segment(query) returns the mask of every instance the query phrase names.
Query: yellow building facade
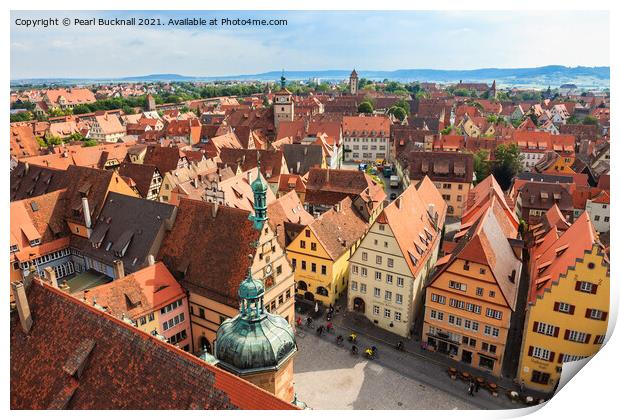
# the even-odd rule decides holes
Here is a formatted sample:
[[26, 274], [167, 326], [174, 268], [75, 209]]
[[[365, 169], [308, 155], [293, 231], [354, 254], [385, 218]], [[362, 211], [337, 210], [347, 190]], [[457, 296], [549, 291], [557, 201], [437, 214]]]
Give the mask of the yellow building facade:
[[519, 378], [525, 387], [542, 392], [552, 392], [560, 379], [563, 363], [574, 361], [594, 355], [600, 348], [604, 340], [608, 325], [607, 316], [609, 309], [610, 286], [609, 267], [606, 257], [599, 246], [595, 245], [574, 262], [550, 287], [534, 297], [528, 306], [519, 368]]

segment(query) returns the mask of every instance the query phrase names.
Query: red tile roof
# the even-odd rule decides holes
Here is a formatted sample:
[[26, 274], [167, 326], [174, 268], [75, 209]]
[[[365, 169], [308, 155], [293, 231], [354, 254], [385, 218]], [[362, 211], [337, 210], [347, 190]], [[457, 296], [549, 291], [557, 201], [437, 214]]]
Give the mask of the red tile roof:
[[28, 302], [34, 323], [27, 335], [22, 329], [16, 311], [11, 312], [10, 331], [10, 405], [11, 409], [272, 409], [294, 409], [294, 406], [236, 376], [208, 364], [196, 357], [135, 328], [46, 284], [35, 281], [27, 290]]

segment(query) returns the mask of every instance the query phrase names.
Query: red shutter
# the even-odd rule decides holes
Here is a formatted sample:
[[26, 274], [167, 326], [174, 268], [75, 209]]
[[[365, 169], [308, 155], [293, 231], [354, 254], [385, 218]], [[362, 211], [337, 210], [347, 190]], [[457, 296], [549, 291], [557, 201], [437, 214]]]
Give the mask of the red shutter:
[[550, 352], [549, 362], [553, 362], [555, 357], [555, 353], [554, 352]]
[[552, 310], [556, 311], [559, 311], [559, 302], [555, 302], [554, 305], [554, 309]]
[[570, 330], [566, 329], [565, 331], [564, 338], [565, 340], [569, 340], [568, 339], [570, 333]]
[[558, 327], [554, 327], [554, 332], [553, 336], [556, 337], [558, 337], [560, 328]]
[[587, 310], [586, 308], [585, 317], [587, 318], [591, 318], [591, 314], [592, 310], [588, 308]]
[[603, 311], [601, 320], [605, 321], [607, 318], [608, 313], [606, 312], [604, 312]]
[[533, 332], [537, 332], [537, 330], [539, 323], [535, 321], [533, 324]]
[[576, 281], [575, 286], [575, 290], [579, 291], [580, 289], [581, 283], [580, 281]]
[[574, 305], [570, 305], [569, 312], [569, 314], [572, 314], [570, 315], [574, 314], [575, 308], [575, 306]]
[[593, 284], [591, 293], [594, 294], [598, 293], [597, 292], [597, 289], [598, 285], [594, 284]]
[[589, 343], [591, 338], [591, 334], [587, 334], [586, 337], [585, 343], [587, 344]]
[[528, 352], [528, 356], [532, 356], [533, 352], [533, 346], [529, 346]]
[[562, 363], [563, 359], [563, 355], [564, 357], [563, 353], [560, 353], [558, 357], [557, 363]]

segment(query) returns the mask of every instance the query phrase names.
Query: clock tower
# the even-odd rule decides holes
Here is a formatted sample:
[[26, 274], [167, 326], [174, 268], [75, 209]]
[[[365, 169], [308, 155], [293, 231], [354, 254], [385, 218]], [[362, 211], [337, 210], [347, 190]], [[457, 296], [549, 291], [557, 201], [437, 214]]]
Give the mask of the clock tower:
[[294, 109], [293, 94], [286, 89], [286, 79], [283, 71], [280, 83], [281, 85], [280, 90], [274, 94], [273, 108], [274, 114], [274, 123], [277, 131], [280, 121], [293, 121], [294, 117]]

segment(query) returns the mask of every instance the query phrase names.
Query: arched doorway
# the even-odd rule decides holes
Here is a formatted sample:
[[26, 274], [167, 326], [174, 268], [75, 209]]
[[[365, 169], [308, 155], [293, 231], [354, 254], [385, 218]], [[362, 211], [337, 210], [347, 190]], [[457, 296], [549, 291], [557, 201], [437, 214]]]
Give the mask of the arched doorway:
[[365, 303], [363, 299], [359, 297], [355, 297], [353, 301], [353, 307], [354, 311], [361, 313], [365, 313]]
[[209, 341], [205, 336], [201, 336], [200, 341], [200, 351], [204, 351], [205, 350], [209, 353], [213, 352], [212, 351], [211, 345]]
[[305, 299], [310, 301], [314, 301], [314, 294], [310, 292], [306, 292], [304, 295], [304, 297]]
[[322, 296], [328, 296], [328, 291], [325, 287], [321, 286], [317, 287], [316, 293]]
[[298, 281], [298, 285], [297, 286], [298, 290], [300, 290], [307, 291], [307, 284], [303, 281]]

